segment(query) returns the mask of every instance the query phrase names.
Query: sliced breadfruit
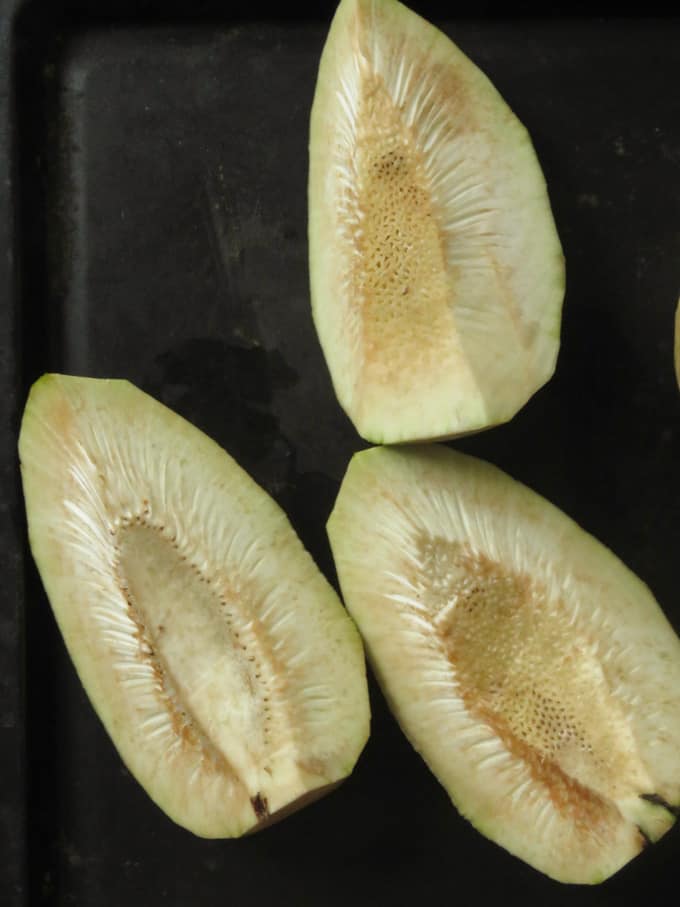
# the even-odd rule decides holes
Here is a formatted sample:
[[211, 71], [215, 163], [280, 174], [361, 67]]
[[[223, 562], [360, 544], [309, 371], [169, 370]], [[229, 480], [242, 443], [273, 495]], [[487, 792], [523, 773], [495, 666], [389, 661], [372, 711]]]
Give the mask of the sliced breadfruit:
[[546, 874], [564, 882], [596, 884], [612, 874], [673, 824], [680, 802], [680, 641], [646, 586], [607, 549], [547, 501], [491, 465], [437, 445], [408, 448], [374, 448], [353, 457], [327, 527], [343, 594], [362, 634], [372, 666], [400, 725], [459, 809], [482, 833]]
[[313, 317], [338, 400], [362, 437], [380, 444], [451, 437], [507, 421], [552, 376], [558, 352], [564, 281], [564, 261], [541, 170], [528, 134], [487, 78], [444, 34], [395, 0], [341, 0], [322, 54], [311, 116], [309, 180], [309, 253]]
[[368, 736], [369, 710], [362, 643], [353, 622], [299, 540], [281, 509], [219, 446], [192, 425], [126, 381], [46, 375], [33, 386], [24, 412], [19, 445], [30, 545], [65, 643], [92, 703], [125, 763], [153, 800], [177, 823], [203, 837], [235, 837], [264, 825], [324, 793], [350, 773]]

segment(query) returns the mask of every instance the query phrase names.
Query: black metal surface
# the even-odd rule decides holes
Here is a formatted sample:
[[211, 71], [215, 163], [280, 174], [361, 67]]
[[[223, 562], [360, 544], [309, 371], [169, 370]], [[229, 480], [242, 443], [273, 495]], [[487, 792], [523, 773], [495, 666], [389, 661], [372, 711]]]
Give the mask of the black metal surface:
[[21, 343], [17, 328], [17, 283], [15, 245], [13, 90], [11, 17], [0, 15], [0, 449], [0, 559], [0, 700], [0, 846], [4, 871], [0, 870], [0, 902], [5, 895], [8, 904], [25, 904], [25, 827], [24, 768], [25, 764], [23, 680], [24, 674], [23, 650], [24, 606], [23, 581], [23, 522], [18, 484], [15, 448], [18, 409], [22, 404], [19, 368]]
[[[212, 4], [169, 4], [163, 17], [157, 4], [82, 4], [26, 6], [12, 34], [16, 87], [10, 85], [10, 5], [0, 24], [3, 150], [0, 174], [0, 236], [21, 255], [21, 293], [17, 292], [11, 256], [0, 255], [3, 349], [0, 359], [3, 477], [9, 493], [2, 510], [2, 712], [3, 832], [7, 832], [7, 903], [14, 905], [204, 905], [229, 901], [251, 907], [277, 902], [286, 905], [406, 905], [430, 899], [488, 904], [625, 905], [672, 892], [680, 848], [678, 828], [598, 889], [574, 889], [552, 883], [477, 834], [451, 807], [444, 793], [396, 728], [375, 688], [372, 738], [353, 775], [338, 791], [265, 832], [237, 842], [201, 841], [169, 823], [125, 771], [79, 686], [28, 557], [26, 594], [21, 591], [15, 445], [17, 412], [31, 381], [44, 371], [127, 377], [183, 414], [223, 444], [280, 502], [326, 575], [335, 578], [323, 527], [348, 459], [362, 444], [336, 403], [309, 316], [306, 231], [307, 120], [331, 3], [294, 22], [268, 20], [257, 8], [236, 23]], [[677, 90], [678, 21], [451, 21], [435, 18], [487, 72], [532, 133], [546, 176], [569, 267], [562, 349], [556, 376], [510, 424], [458, 444], [493, 461], [553, 500], [608, 545], [650, 584], [676, 629], [680, 630], [675, 574], [680, 451], [680, 401], [672, 370], [672, 317], [680, 288], [680, 95]], [[16, 99], [18, 182], [10, 195], [9, 103]], [[20, 701], [20, 631], [26, 619], [26, 704]], [[12, 203], [17, 203], [21, 221], [13, 232]], [[22, 716], [26, 719], [27, 755], [23, 759]]]

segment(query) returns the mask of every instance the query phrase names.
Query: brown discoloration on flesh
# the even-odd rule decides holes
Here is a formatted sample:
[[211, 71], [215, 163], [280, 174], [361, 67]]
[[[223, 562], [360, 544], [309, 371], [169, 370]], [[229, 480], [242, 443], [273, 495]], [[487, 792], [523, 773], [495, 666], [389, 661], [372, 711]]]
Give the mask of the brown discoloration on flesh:
[[639, 790], [646, 770], [640, 760], [626, 717], [620, 710], [595, 659], [592, 642], [574, 621], [564, 602], [550, 600], [549, 591], [526, 573], [514, 572], [461, 542], [449, 542], [425, 534], [418, 541], [419, 572], [428, 578], [418, 596], [431, 617], [433, 628], [456, 673], [459, 693], [470, 715], [490, 728], [510, 754], [527, 765], [532, 777], [547, 793], [557, 812], [572, 821], [574, 828], [586, 835], [604, 836], [623, 818], [614, 802]]
[[[154, 645], [153, 635], [142, 620], [139, 609], [129, 589], [119, 581], [119, 588], [128, 604], [128, 615], [135, 625], [133, 636], [139, 643], [139, 660], [150, 665], [154, 677], [153, 686], [167, 711], [174, 735], [181, 740], [183, 746], [199, 753], [202, 758], [208, 758], [213, 765], [223, 762], [226, 769], [226, 761], [210, 742], [208, 738], [198, 730], [194, 721], [172, 692], [176, 687], [168, 667]], [[163, 629], [161, 624], [159, 631]]]
[[479, 132], [479, 119], [476, 113], [475, 101], [479, 104], [479, 92], [474, 92], [469, 83], [452, 56], [453, 47], [447, 47], [444, 60], [441, 50], [443, 35], [430, 25], [426, 26], [436, 44], [431, 50], [422, 30], [414, 34], [403, 29], [401, 25], [392, 22], [392, 10], [367, 2], [357, 4], [355, 15], [351, 28], [357, 53], [364, 59], [371, 59], [375, 32], [389, 34], [389, 52], [395, 59], [408, 61], [412, 71], [411, 82], [412, 86], [434, 85], [434, 91], [428, 105], [438, 109], [444, 108], [460, 131]]
[[300, 758], [296, 759], [299, 769], [303, 772], [310, 775], [321, 777], [325, 775], [327, 767], [324, 761], [315, 757], [308, 757], [306, 758]]
[[267, 798], [258, 792], [255, 796], [250, 798], [250, 801], [256, 816], [259, 820], [266, 819], [269, 815], [268, 803]]
[[[443, 249], [443, 239], [433, 207], [423, 156], [400, 111], [395, 107], [381, 78], [375, 74], [363, 79], [357, 119], [360, 131], [356, 147], [356, 205], [360, 220], [354, 233], [351, 275], [352, 298], [361, 310], [364, 362], [376, 382], [394, 382], [402, 373], [407, 359], [424, 357], [432, 364], [438, 355], [444, 355], [446, 340], [453, 328], [449, 306], [451, 291], [451, 275], [447, 269]], [[409, 343], [405, 346], [402, 339], [409, 336]]]
[[306, 792], [285, 806], [262, 817], [258, 823], [245, 834], [248, 835], [252, 834], [278, 822], [290, 815], [307, 806], [331, 792], [342, 782], [340, 781], [335, 781]]
[[50, 382], [45, 389], [51, 396], [49, 412], [49, 424], [55, 435], [67, 444], [72, 437], [76, 437], [79, 433], [75, 429], [76, 414], [68, 395], [56, 389], [54, 382], [59, 379], [50, 378], [42, 380]]
[[519, 738], [511, 729], [502, 716], [482, 707], [473, 701], [466, 701], [467, 706], [473, 714], [487, 725], [502, 742], [508, 752], [522, 761], [529, 768], [532, 778], [546, 790], [556, 810], [561, 814], [569, 818], [579, 830], [588, 834], [604, 834], [610, 825], [621, 817], [618, 810], [612, 803], [562, 770], [556, 762], [546, 758], [536, 749]]

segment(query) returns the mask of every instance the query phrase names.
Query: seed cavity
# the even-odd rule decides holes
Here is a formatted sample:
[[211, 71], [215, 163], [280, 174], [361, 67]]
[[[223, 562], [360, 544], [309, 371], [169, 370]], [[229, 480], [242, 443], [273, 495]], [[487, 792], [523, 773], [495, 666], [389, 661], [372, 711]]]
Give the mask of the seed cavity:
[[622, 703], [614, 696], [600, 660], [597, 646], [587, 635], [587, 625], [573, 627], [573, 615], [564, 600], [554, 597], [545, 586], [524, 572], [514, 571], [467, 545], [422, 533], [417, 542], [419, 576], [428, 578], [419, 589], [417, 599], [424, 605], [443, 650], [455, 672], [459, 693], [469, 714], [494, 732], [507, 751], [527, 765], [533, 778], [547, 790], [555, 808], [585, 829], [596, 827], [616, 815], [616, 801], [644, 789], [647, 777]]
[[[120, 591], [127, 605], [127, 633], [118, 631], [124, 657], [116, 664], [121, 683], [139, 688], [138, 704], [148, 717], [141, 722], [149, 738], [166, 741], [169, 755], [178, 756], [177, 740], [185, 752], [191, 751], [198, 767], [204, 764], [230, 774], [249, 787], [271, 744], [272, 716], [270, 701], [274, 691], [270, 688], [273, 671], [253, 622], [248, 620], [238, 593], [211, 564], [180, 549], [176, 537], [169, 535], [163, 522], [154, 523], [146, 506], [119, 519], [115, 527], [112, 568]], [[200, 776], [199, 770], [191, 776], [195, 782]]]
[[[352, 229], [350, 267], [347, 279], [352, 298], [361, 309], [365, 366], [375, 372], [375, 377], [388, 383], [397, 379], [414, 354], [431, 361], [443, 354], [453, 326], [449, 306], [452, 289], [423, 155], [379, 76], [371, 75], [363, 79], [357, 114], [359, 126], [353, 158], [353, 192], [342, 199]], [[405, 331], [412, 340], [405, 348], [403, 343]]]

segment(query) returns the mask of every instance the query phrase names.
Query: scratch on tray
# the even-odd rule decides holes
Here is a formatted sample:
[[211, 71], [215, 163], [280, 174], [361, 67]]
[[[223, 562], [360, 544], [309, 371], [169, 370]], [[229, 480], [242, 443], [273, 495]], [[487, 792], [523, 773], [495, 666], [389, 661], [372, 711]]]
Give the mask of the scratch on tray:
[[225, 192], [223, 171], [218, 169], [217, 173], [206, 171], [203, 182], [203, 209], [206, 222], [206, 226], [214, 257], [217, 264], [222, 284], [229, 298], [235, 299], [239, 297], [240, 282], [239, 266], [242, 262], [244, 251], [240, 213], [235, 207], [231, 207]]
[[265, 231], [262, 219], [260, 202], [256, 199], [247, 211], [238, 198], [230, 197], [225, 180], [223, 165], [219, 165], [215, 170], [205, 169], [202, 188], [202, 205], [206, 227], [219, 279], [221, 292], [229, 309], [233, 334], [250, 347], [260, 346], [257, 314], [253, 306], [254, 291], [250, 284], [249, 269], [244, 264], [246, 256], [261, 243]]

